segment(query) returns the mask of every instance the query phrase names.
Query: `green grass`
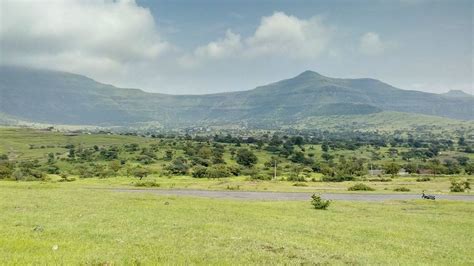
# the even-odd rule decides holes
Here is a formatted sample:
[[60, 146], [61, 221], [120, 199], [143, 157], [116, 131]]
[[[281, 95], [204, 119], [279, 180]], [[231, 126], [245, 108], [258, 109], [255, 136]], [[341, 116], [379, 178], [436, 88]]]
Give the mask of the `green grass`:
[[[0, 264], [119, 264], [269, 264], [315, 264], [319, 263], [342, 264], [406, 264], [473, 265], [474, 205], [466, 202], [432, 201], [396, 201], [380, 203], [347, 202], [336, 201], [325, 211], [313, 210], [309, 202], [273, 202], [239, 201], [182, 197], [172, 197], [88, 189], [84, 186], [57, 183], [19, 182], [0, 182]], [[52, 249], [57, 244], [58, 250]]]
[[[449, 189], [451, 185], [450, 178], [444, 177], [437, 177], [428, 182], [416, 182], [416, 177], [411, 177], [395, 178], [390, 182], [347, 181], [343, 182], [304, 182], [305, 186], [293, 186], [299, 182], [287, 181], [273, 181], [251, 180], [244, 176], [218, 179], [194, 178], [187, 176], [173, 176], [169, 177], [156, 175], [152, 175], [143, 179], [142, 182], [152, 182], [159, 184], [159, 188], [166, 189], [175, 188], [213, 190], [227, 190], [227, 187], [237, 188], [243, 191], [271, 191], [292, 192], [349, 193], [347, 189], [357, 183], [363, 183], [376, 189], [371, 193], [392, 193], [395, 188], [403, 186], [410, 189], [410, 193], [420, 193], [424, 191], [428, 193], [441, 194], [452, 194]], [[137, 178], [120, 176], [102, 179], [96, 178], [88, 178], [82, 179], [76, 176], [70, 176], [77, 180], [66, 184], [71, 187], [80, 187], [85, 186], [89, 187], [104, 188], [112, 187], [129, 188], [139, 181]], [[52, 182], [57, 182], [60, 177], [56, 175], [50, 175], [48, 179]], [[471, 194], [468, 192], [464, 193], [453, 193], [456, 194]], [[5, 181], [2, 183], [14, 183], [11, 181]]]

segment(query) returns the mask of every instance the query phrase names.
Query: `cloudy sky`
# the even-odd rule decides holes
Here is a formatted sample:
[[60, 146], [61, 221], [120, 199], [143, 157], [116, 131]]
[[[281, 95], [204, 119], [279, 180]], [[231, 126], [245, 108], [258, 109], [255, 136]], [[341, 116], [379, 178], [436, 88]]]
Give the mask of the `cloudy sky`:
[[309, 69], [327, 76], [348, 78], [363, 77], [376, 78], [401, 88], [437, 92], [460, 89], [473, 94], [473, 37], [473, 1], [383, 0], [300, 1], [296, 0], [278, 1], [230, 0], [170, 1], [148, 0], [0, 0], [0, 64], [11, 64], [53, 69], [83, 74], [100, 81], [118, 86], [141, 88], [148, 91], [178, 94], [190, 93], [194, 94], [251, 89], [259, 85], [291, 77]]

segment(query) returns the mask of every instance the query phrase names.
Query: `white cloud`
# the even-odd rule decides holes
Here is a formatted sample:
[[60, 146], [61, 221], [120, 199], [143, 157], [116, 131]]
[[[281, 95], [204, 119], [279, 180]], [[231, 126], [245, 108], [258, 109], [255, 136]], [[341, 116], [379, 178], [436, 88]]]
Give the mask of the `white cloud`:
[[225, 38], [219, 40], [214, 42], [211, 42], [204, 46], [198, 47], [195, 51], [195, 56], [199, 57], [222, 58], [234, 55], [239, 52], [242, 48], [241, 38], [239, 34], [234, 34], [231, 30], [227, 30]]
[[387, 47], [387, 44], [383, 42], [382, 41], [377, 33], [371, 32], [366, 32], [360, 39], [359, 46], [359, 50], [363, 53], [367, 55], [377, 55], [382, 54]]
[[154, 19], [149, 10], [139, 6], [132, 0], [121, 0], [117, 1], [109, 0], [50, 0], [46, 1], [20, 0], [1, 0], [1, 13], [0, 34], [2, 58], [0, 63], [7, 64], [19, 64], [87, 73], [105, 73], [119, 70], [128, 64], [156, 59], [160, 55], [171, 48], [170, 44], [162, 40], [156, 29]]
[[242, 39], [240, 35], [227, 30], [225, 37], [196, 48], [193, 55], [186, 55], [179, 59], [183, 66], [195, 66], [204, 60], [236, 57], [253, 58], [263, 56], [280, 56], [284, 58], [295, 59], [313, 59], [327, 51], [331, 36], [332, 30], [328, 27], [324, 25], [319, 17], [313, 17], [307, 20], [287, 15], [282, 12], [276, 12], [272, 15], [267, 17], [263, 17], [254, 34], [246, 39]]
[[266, 55], [279, 55], [288, 56], [294, 58], [315, 58], [325, 51], [331, 38], [331, 30], [322, 23], [320, 17], [313, 17], [307, 20], [301, 19], [294, 16], [289, 16], [282, 12], [276, 12], [271, 16], [262, 18], [261, 22], [253, 36], [249, 37], [246, 41], [248, 49], [248, 54], [253, 56]]

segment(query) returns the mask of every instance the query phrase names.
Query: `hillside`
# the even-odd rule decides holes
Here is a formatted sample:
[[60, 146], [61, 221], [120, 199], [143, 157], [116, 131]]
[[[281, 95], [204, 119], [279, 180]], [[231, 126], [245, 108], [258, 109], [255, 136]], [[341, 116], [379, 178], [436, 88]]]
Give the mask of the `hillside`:
[[474, 120], [474, 97], [455, 97], [415, 91], [401, 90], [374, 79], [341, 79], [325, 77], [315, 72], [307, 71], [293, 78], [277, 82], [246, 91], [203, 95], [171, 95], [155, 93], [148, 93], [138, 89], [124, 89], [100, 83], [80, 75], [53, 71], [2, 66], [0, 70], [0, 112], [11, 117], [39, 123], [102, 125], [127, 125], [143, 122], [153, 122], [165, 127], [188, 126], [208, 124], [238, 123], [264, 127], [271, 127], [291, 124], [297, 121], [311, 117], [338, 115], [361, 115], [372, 114], [384, 111], [393, 111], [415, 113], [468, 120]]
[[331, 131], [357, 130], [364, 131], [393, 132], [397, 130], [406, 130], [410, 131], [417, 130], [426, 130], [433, 133], [438, 132], [452, 133], [458, 130], [466, 130], [472, 132], [474, 129], [474, 121], [462, 121], [441, 117], [410, 113], [385, 111], [372, 114], [364, 115], [319, 116], [309, 117], [301, 120], [290, 126], [296, 129], [310, 129], [314, 128]]

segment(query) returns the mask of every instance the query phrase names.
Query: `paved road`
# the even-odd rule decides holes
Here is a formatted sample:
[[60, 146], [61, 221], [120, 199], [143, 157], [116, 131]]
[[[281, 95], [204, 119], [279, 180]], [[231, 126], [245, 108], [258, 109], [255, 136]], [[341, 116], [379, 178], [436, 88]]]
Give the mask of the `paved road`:
[[[143, 193], [149, 193], [161, 195], [190, 196], [213, 198], [248, 200], [262, 200], [266, 201], [285, 200], [309, 200], [312, 193], [292, 192], [260, 192], [238, 191], [222, 191], [200, 190], [176, 189], [112, 189], [118, 192]], [[397, 200], [402, 200], [421, 199], [421, 194], [381, 194], [339, 193], [323, 193], [322, 196], [325, 199], [336, 200], [359, 201], [374, 201]], [[474, 195], [436, 195], [436, 199], [449, 200], [474, 201]]]

